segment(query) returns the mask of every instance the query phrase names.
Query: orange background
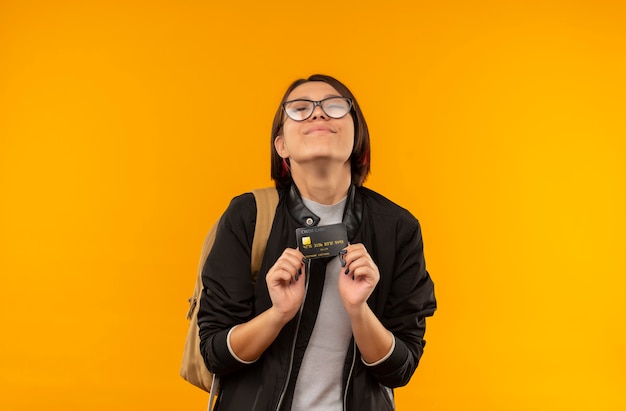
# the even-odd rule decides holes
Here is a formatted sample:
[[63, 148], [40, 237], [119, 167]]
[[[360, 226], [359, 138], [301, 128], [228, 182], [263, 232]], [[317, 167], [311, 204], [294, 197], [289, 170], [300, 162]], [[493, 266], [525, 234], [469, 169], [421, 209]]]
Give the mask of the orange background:
[[340, 78], [357, 94], [373, 138], [372, 174], [366, 184], [411, 210], [422, 222], [428, 267], [435, 282], [440, 309], [428, 323], [426, 355], [408, 387], [396, 390], [398, 410], [626, 410], [626, 241], [626, 121], [626, 8], [622, 1], [498, 1], [382, 2], [378, 7], [362, 1], [318, 2], [108, 1], [0, 1], [0, 366], [0, 410], [205, 410], [206, 395], [177, 376], [187, 324], [185, 317], [203, 236], [234, 195], [269, 184], [269, 136], [272, 117], [284, 89], [293, 79], [320, 71]]

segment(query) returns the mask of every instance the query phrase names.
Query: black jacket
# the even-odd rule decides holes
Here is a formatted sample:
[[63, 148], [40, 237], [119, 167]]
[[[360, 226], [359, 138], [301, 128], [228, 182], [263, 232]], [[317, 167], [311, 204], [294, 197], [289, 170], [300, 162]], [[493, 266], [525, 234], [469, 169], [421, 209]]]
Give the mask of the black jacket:
[[[270, 307], [271, 302], [264, 277], [286, 247], [296, 248], [295, 229], [307, 226], [307, 220], [316, 226], [320, 219], [305, 207], [296, 188], [281, 191], [274, 221], [256, 285], [251, 281], [250, 266], [251, 247], [255, 228], [256, 204], [252, 194], [244, 194], [233, 199], [220, 221], [214, 245], [208, 257], [202, 273], [204, 286], [198, 316], [202, 353], [208, 368], [220, 377], [221, 387], [215, 410], [277, 411], [290, 410], [298, 371], [317, 315], [325, 273], [325, 260], [312, 260], [309, 276], [309, 286], [303, 311], [287, 324], [259, 360], [250, 365], [242, 364], [229, 353], [226, 336], [233, 326], [247, 321]], [[352, 186], [349, 192], [343, 221], [347, 225], [349, 242], [364, 244], [380, 271], [380, 281], [367, 302], [382, 323], [395, 337], [395, 349], [389, 358], [375, 366], [365, 366], [353, 341], [346, 357], [343, 385], [345, 411], [393, 410], [392, 388], [406, 385], [415, 371], [424, 348], [425, 317], [432, 315], [436, 308], [433, 283], [425, 267], [421, 230], [418, 221], [406, 210], [367, 188]]]

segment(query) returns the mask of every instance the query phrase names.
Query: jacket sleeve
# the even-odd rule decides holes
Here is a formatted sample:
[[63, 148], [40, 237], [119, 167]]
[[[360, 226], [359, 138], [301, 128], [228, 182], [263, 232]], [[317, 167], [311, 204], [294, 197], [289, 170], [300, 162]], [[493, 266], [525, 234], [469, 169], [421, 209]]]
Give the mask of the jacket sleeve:
[[245, 194], [233, 199], [220, 220], [217, 230], [214, 244], [203, 267], [202, 278], [204, 288], [200, 300], [200, 306], [197, 319], [199, 324], [200, 350], [208, 369], [218, 375], [228, 374], [246, 366], [232, 355], [227, 345], [227, 336], [230, 329], [236, 325], [247, 321], [254, 316], [253, 307], [254, 286], [251, 275], [251, 249], [256, 219], [256, 204], [252, 194]]
[[[423, 248], [421, 229], [418, 221], [411, 216], [397, 224], [396, 239], [387, 243], [395, 244], [395, 255], [391, 257], [392, 264], [379, 266], [383, 271], [381, 277], [391, 278], [391, 282], [385, 282], [382, 286], [387, 296], [384, 301], [380, 318], [384, 326], [393, 333], [395, 340], [395, 347], [387, 359], [373, 366], [367, 366], [368, 371], [382, 384], [392, 388], [406, 385], [416, 369], [424, 349], [425, 318], [433, 315], [436, 309], [436, 301], [434, 293], [434, 285], [426, 269]], [[390, 253], [386, 249], [385, 254]]]

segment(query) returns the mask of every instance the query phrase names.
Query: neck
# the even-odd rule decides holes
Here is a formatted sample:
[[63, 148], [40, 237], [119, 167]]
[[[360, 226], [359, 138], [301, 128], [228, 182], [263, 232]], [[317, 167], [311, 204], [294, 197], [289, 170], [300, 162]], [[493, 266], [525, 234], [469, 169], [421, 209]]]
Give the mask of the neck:
[[325, 205], [330, 205], [335, 204], [341, 200], [347, 195], [351, 182], [351, 176], [350, 163], [346, 162], [339, 170], [328, 170], [327, 168], [310, 170], [306, 170], [292, 164], [292, 177], [302, 197]]

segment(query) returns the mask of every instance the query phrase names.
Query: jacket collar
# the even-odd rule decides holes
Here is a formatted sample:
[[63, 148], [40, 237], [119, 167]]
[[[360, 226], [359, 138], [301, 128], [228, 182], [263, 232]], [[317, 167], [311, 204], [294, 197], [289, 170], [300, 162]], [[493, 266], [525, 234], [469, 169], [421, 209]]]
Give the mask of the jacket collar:
[[[349, 240], [353, 240], [361, 224], [363, 209], [363, 200], [356, 189], [356, 185], [352, 184], [349, 189], [343, 216], [343, 222], [346, 226]], [[290, 214], [296, 220], [300, 227], [308, 227], [319, 225], [320, 218], [307, 208], [302, 200], [300, 193], [295, 184], [292, 184], [289, 190], [287, 203]]]

